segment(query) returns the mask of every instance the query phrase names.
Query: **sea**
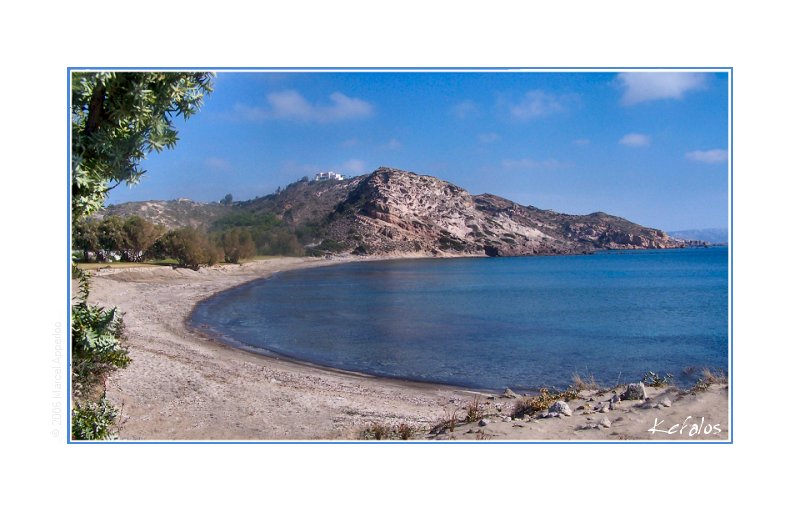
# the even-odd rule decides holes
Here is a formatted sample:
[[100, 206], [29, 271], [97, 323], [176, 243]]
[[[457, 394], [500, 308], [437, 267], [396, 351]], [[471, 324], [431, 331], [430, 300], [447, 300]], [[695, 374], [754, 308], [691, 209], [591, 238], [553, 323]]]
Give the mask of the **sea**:
[[460, 386], [479, 390], [566, 388], [576, 375], [605, 387], [640, 380], [648, 372], [671, 376], [677, 385], [688, 386], [698, 379], [703, 368], [727, 372], [729, 353], [729, 268], [728, 247], [714, 247], [664, 250], [604, 251], [589, 255], [488, 258], [418, 259], [355, 262], [279, 273], [224, 292], [198, 304], [190, 320], [194, 326], [236, 346], [334, 368], [387, 377]]

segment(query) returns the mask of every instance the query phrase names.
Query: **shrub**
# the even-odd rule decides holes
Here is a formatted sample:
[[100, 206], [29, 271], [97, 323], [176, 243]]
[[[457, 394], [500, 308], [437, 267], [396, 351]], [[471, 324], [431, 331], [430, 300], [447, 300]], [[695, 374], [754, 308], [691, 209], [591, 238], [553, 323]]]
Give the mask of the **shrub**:
[[[105, 400], [105, 380], [108, 373], [114, 369], [127, 366], [130, 362], [127, 349], [121, 343], [123, 332], [122, 316], [116, 308], [108, 309], [88, 304], [89, 290], [89, 275], [73, 265], [73, 273], [79, 281], [79, 290], [71, 311], [71, 342], [72, 352], [71, 371], [73, 390], [72, 430], [74, 439], [110, 439], [116, 434], [112, 430], [117, 413], [116, 409]], [[94, 399], [98, 394], [101, 398], [96, 403]]]
[[701, 373], [701, 377], [690, 390], [690, 392], [694, 392], [703, 391], [713, 384], [724, 384], [728, 382], [727, 376], [723, 371], [714, 372], [707, 368], [704, 368]]
[[239, 263], [239, 261], [255, 256], [256, 250], [255, 244], [249, 231], [240, 227], [236, 227], [228, 230], [220, 235], [220, 245], [224, 255], [224, 260], [229, 263]]
[[518, 401], [513, 412], [512, 417], [519, 418], [525, 415], [547, 410], [557, 401], [570, 401], [578, 398], [578, 390], [573, 387], [570, 387], [563, 391], [553, 390], [546, 388], [539, 389], [539, 395]]
[[370, 427], [361, 432], [361, 437], [363, 439], [385, 440], [396, 439], [407, 440], [413, 437], [415, 433], [415, 429], [406, 423], [402, 423], [396, 427], [394, 427], [381, 423], [373, 423]]
[[173, 230], [167, 233], [163, 238], [161, 242], [165, 255], [178, 260], [178, 265], [195, 270], [199, 269], [201, 265], [212, 265], [218, 262], [221, 256], [220, 251], [216, 246], [209, 241], [205, 234], [194, 228], [185, 227]]
[[649, 371], [643, 376], [642, 381], [645, 385], [658, 388], [666, 386], [672, 383], [673, 379], [673, 375], [668, 373], [663, 377], [656, 373], [651, 371]]
[[485, 416], [482, 405], [480, 404], [478, 396], [475, 396], [472, 402], [468, 404], [467, 409], [466, 422], [470, 423], [478, 421]]
[[77, 405], [73, 408], [71, 424], [72, 428], [72, 437], [76, 440], [108, 440], [117, 438], [117, 431], [115, 426], [115, 422], [120, 412], [109, 402], [104, 397], [98, 402], [89, 402], [82, 405]]

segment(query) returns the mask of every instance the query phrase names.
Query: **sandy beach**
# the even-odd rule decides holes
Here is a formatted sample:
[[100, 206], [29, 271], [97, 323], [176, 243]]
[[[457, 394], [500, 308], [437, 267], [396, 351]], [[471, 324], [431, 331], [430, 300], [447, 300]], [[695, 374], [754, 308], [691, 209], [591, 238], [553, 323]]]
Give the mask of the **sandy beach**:
[[[391, 430], [403, 425], [418, 439], [503, 441], [508, 440], [630, 440], [723, 441], [728, 439], [728, 384], [713, 384], [703, 391], [688, 393], [672, 388], [647, 388], [648, 400], [626, 400], [609, 404], [614, 392], [582, 391], [580, 397], [569, 402], [570, 415], [541, 418], [539, 413], [512, 420], [512, 413], [522, 397], [473, 391], [440, 385], [394, 380], [328, 369], [233, 348], [188, 327], [186, 321], [196, 303], [223, 290], [281, 271], [357, 261], [359, 257], [332, 259], [308, 258], [275, 258], [238, 265], [221, 265], [196, 271], [163, 267], [94, 270], [90, 302], [120, 308], [124, 313], [126, 340], [133, 363], [112, 374], [107, 383], [107, 396], [121, 411], [120, 440], [363, 440], [365, 430], [386, 427]], [[482, 424], [463, 422], [468, 405], [476, 403], [486, 418]], [[449, 425], [446, 419], [458, 418], [457, 424]]]

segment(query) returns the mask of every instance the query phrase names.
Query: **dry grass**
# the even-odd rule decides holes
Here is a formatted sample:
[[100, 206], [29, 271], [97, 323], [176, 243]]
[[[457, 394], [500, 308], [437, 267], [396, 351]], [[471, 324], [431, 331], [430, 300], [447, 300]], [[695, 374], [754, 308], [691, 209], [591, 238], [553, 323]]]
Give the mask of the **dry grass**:
[[556, 401], [570, 401], [578, 398], [578, 390], [572, 387], [564, 391], [550, 390], [547, 388], [541, 388], [538, 396], [523, 399], [517, 402], [512, 417], [516, 418], [520, 418], [527, 414], [532, 414], [549, 409]]
[[480, 403], [478, 396], [475, 396], [473, 400], [467, 407], [467, 413], [465, 421], [468, 423], [476, 422], [483, 418], [485, 415], [483, 407]]
[[393, 426], [377, 422], [361, 432], [360, 438], [368, 440], [408, 440], [413, 438], [417, 433], [417, 429], [405, 423], [401, 423], [397, 426]]
[[701, 371], [701, 377], [693, 387], [688, 391], [693, 392], [703, 391], [713, 384], [728, 384], [728, 379], [727, 374], [721, 371], [713, 371], [708, 368], [703, 368]]
[[572, 378], [573, 383], [571, 387], [577, 391], [588, 390], [598, 390], [599, 388], [598, 384], [597, 384], [593, 375], [589, 374], [586, 379], [582, 378], [578, 373], [573, 373]]

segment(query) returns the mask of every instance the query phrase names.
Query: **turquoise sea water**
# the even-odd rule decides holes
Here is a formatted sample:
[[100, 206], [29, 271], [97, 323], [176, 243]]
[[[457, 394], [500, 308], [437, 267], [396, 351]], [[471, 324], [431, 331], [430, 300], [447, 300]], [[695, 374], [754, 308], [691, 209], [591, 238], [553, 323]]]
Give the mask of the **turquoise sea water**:
[[378, 375], [488, 389], [537, 389], [543, 386], [566, 387], [574, 374], [592, 375], [602, 386], [637, 380], [648, 370], [673, 374], [680, 385], [692, 382], [699, 376], [686, 368], [728, 369], [728, 247], [690, 249], [649, 251], [613, 251], [577, 256], [405, 260], [352, 263], [283, 273], [219, 294], [197, 306], [191, 323], [222, 339], [322, 365]]

